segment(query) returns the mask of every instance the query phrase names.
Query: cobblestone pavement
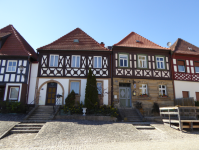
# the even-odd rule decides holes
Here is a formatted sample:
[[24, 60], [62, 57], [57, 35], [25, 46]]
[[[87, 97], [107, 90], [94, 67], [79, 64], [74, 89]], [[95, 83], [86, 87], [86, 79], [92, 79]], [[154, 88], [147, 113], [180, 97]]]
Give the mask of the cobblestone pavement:
[[199, 149], [198, 140], [199, 142], [199, 130], [195, 130], [192, 132], [187, 131], [181, 132], [177, 130], [171, 128], [162, 124], [150, 124], [157, 128], [154, 130], [138, 130], [130, 123], [113, 123], [105, 122], [83, 121], [52, 121], [45, 124], [38, 134], [34, 133], [20, 134], [12, 134], [4, 138], [0, 142], [0, 149], [121, 149], [184, 149]]
[[194, 130], [193, 132], [187, 131], [181, 132], [177, 130], [171, 128], [162, 124], [150, 124], [157, 128], [154, 130], [138, 130], [130, 123], [113, 123], [105, 122], [83, 121], [52, 121], [45, 124], [38, 134], [34, 133], [24, 134], [12, 134], [4, 138], [0, 142], [0, 149], [119, 149], [152, 149], [199, 149], [198, 140], [199, 142], [199, 130]]
[[0, 114], [0, 136], [10, 128], [16, 124], [18, 124], [25, 116], [25, 114]]

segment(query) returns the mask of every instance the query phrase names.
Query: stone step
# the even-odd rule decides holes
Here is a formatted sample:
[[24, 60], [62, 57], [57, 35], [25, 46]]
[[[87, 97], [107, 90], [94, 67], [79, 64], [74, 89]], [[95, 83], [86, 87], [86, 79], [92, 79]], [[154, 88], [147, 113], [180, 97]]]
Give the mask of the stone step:
[[25, 120], [21, 122], [24, 123], [32, 123], [30, 124], [34, 123], [32, 124], [37, 123], [44, 123], [44, 124], [48, 121], [50, 120]]
[[40, 130], [42, 128], [40, 127], [15, 127], [11, 130]]
[[11, 130], [10, 133], [38, 133], [40, 131], [38, 130]]
[[45, 114], [35, 113], [37, 114], [32, 114], [32, 116], [50, 116], [52, 114]]
[[154, 130], [156, 128], [152, 126], [136, 126], [135, 125], [136, 129], [149, 130]]
[[45, 124], [32, 124], [28, 123], [30, 124], [18, 124], [14, 126], [16, 127], [41, 127]]
[[30, 118], [27, 120], [49, 120], [49, 118]]

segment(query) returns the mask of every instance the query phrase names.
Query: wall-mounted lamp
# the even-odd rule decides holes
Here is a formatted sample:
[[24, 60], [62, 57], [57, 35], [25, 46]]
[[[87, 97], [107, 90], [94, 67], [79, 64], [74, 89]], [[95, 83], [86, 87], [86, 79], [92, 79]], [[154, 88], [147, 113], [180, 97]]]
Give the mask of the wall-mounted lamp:
[[136, 96], [136, 91], [134, 89], [133, 94], [133, 96]]
[[21, 73], [24, 71], [25, 67], [22, 65], [20, 65], [19, 68], [21, 74], [23, 75], [23, 76], [25, 80], [25, 74], [23, 74]]

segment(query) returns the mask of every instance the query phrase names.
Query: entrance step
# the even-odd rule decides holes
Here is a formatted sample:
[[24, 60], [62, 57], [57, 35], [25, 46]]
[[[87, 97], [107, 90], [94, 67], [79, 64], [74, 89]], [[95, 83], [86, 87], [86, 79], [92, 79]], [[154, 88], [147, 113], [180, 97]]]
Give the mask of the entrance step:
[[155, 128], [156, 127], [149, 125], [151, 124], [148, 124], [144, 123], [146, 124], [140, 123], [136, 123], [132, 125], [135, 126], [136, 129], [141, 130], [154, 130]]
[[119, 109], [119, 112], [123, 120], [131, 122], [142, 122], [143, 120], [142, 116], [140, 116], [136, 110], [137, 109], [131, 108], [130, 109], [128, 108], [129, 109], [124, 108], [123, 109]]
[[35, 110], [34, 111], [31, 115], [27, 117], [27, 120], [37, 121], [50, 120], [52, 117], [54, 112], [53, 107], [54, 106], [37, 106], [39, 107]]
[[38, 133], [41, 128], [42, 128], [45, 123], [23, 123], [25, 122], [18, 124], [14, 126], [14, 128], [9, 132], [12, 133]]

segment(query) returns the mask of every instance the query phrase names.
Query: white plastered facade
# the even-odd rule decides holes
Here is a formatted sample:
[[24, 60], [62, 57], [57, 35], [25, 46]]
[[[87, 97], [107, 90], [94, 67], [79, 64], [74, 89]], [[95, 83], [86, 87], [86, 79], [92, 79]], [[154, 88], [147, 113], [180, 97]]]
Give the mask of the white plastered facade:
[[196, 102], [196, 92], [199, 92], [199, 82], [182, 81], [178, 81], [174, 80], [175, 94], [175, 98], [182, 98], [183, 96], [182, 91], [188, 91], [189, 93], [189, 97], [193, 97]]
[[[57, 84], [57, 89], [56, 93], [61, 95], [64, 94], [62, 99], [64, 100], [60, 101], [63, 106], [65, 102], [65, 98], [68, 96], [69, 92], [69, 84], [70, 80], [72, 81], [77, 80], [81, 82], [80, 85], [81, 85], [80, 90], [80, 102], [84, 103], [85, 96], [85, 92], [87, 79], [71, 78], [51, 78], [47, 77], [45, 78], [41, 77], [43, 78], [38, 78], [38, 86], [36, 88], [41, 91], [39, 91], [39, 105], [45, 105], [46, 103], [46, 97], [47, 87], [47, 83], [54, 82], [58, 83]], [[104, 93], [108, 93], [108, 85], [111, 84], [107, 82], [109, 82], [108, 79], [97, 79], [97, 81], [99, 81], [103, 82], [103, 86], [102, 88], [104, 89]], [[103, 100], [103, 104], [108, 105], [108, 94], [104, 94]], [[29, 94], [29, 101], [27, 102], [31, 102], [31, 100], [30, 99], [34, 96], [30, 94]], [[33, 81], [35, 81], [34, 83], [37, 81], [35, 80]], [[62, 88], [63, 86], [63, 90]]]

